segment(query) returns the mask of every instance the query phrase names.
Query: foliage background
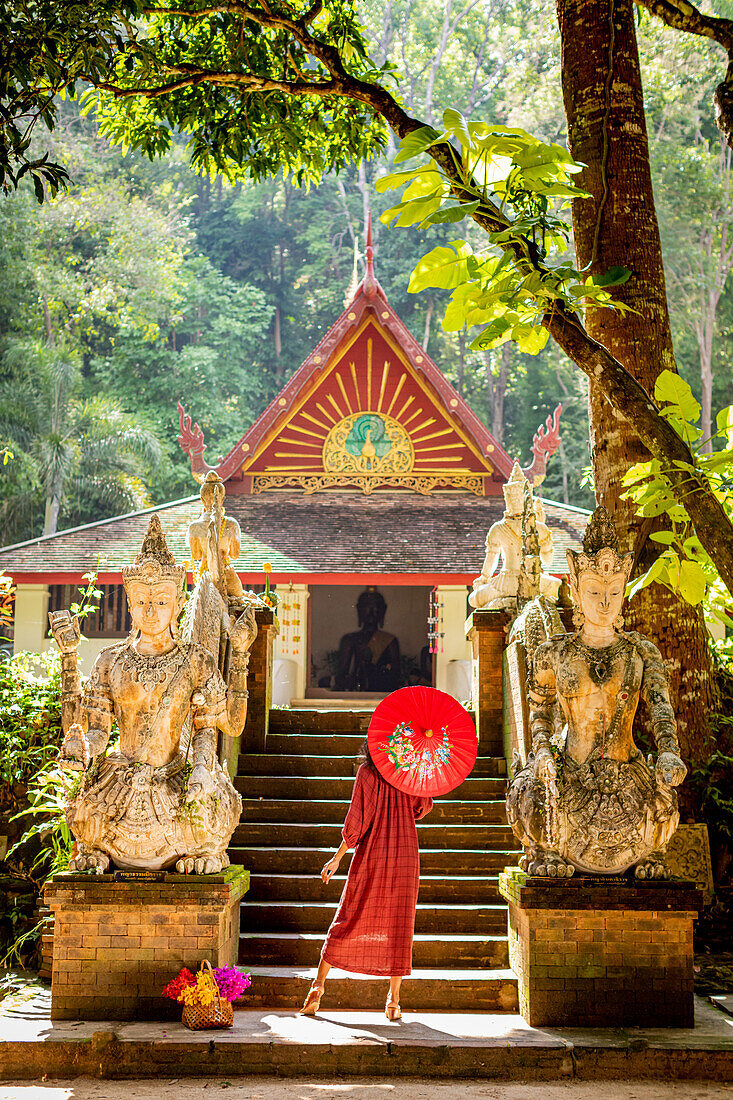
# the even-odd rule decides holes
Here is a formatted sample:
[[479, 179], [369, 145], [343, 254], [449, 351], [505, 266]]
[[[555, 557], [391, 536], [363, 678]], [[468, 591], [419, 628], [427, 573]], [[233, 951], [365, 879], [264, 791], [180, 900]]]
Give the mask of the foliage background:
[[[442, 291], [408, 295], [409, 273], [428, 248], [451, 240], [451, 226], [387, 230], [377, 219], [392, 198], [375, 192], [375, 182], [390, 170], [394, 147], [374, 159], [327, 174], [320, 186], [301, 190], [280, 178], [231, 186], [218, 176], [195, 175], [188, 166], [183, 135], [175, 135], [169, 155], [153, 163], [122, 151], [100, 137], [94, 113], [83, 116], [76, 101], [65, 100], [50, 145], [51, 156], [69, 166], [71, 189], [38, 209], [31, 187], [0, 198], [0, 440], [15, 456], [1, 471], [4, 544], [51, 530], [50, 502], [58, 496], [59, 528], [192, 493], [186, 456], [178, 448], [176, 403], [180, 398], [205, 430], [210, 458], [227, 451], [299, 365], [342, 309], [356, 253], [361, 276], [365, 213], [370, 207], [375, 217], [377, 274], [397, 312], [513, 457], [528, 459], [532, 433], [559, 400], [564, 404], [562, 449], [551, 464], [544, 494], [583, 507], [593, 502], [583, 474], [589, 463], [585, 381], [554, 346], [531, 358], [511, 348], [472, 352], [464, 335], [441, 331]], [[680, 368], [700, 399], [708, 389], [713, 410], [733, 401], [730, 339], [733, 311], [728, 275], [733, 258], [727, 231], [733, 215], [729, 157], [723, 156], [710, 105], [720, 63], [716, 46], [666, 31], [658, 22], [642, 15], [640, 34], [651, 151]], [[376, 64], [392, 61], [400, 75], [399, 91], [410, 111], [435, 122], [447, 105], [481, 118], [524, 127], [547, 141], [565, 141], [555, 12], [539, 0], [444, 0], [440, 7], [421, 0], [367, 0], [359, 7]], [[20, 388], [29, 415], [17, 417]], [[54, 418], [54, 401], [69, 413]], [[714, 5], [728, 15], [729, 0]]]

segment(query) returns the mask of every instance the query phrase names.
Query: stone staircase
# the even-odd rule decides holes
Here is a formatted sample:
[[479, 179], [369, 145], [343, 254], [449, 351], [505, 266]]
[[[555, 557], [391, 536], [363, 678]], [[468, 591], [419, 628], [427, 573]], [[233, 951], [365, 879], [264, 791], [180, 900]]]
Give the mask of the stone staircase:
[[[325, 886], [318, 873], [340, 842], [342, 825], [349, 803], [358, 754], [372, 712], [301, 710], [271, 710], [266, 753], [240, 755], [236, 785], [243, 798], [243, 814], [228, 854], [251, 871], [251, 887], [242, 904], [239, 963], [252, 974], [252, 986], [242, 1007], [299, 1008], [319, 961], [321, 947], [343, 887], [350, 852], [340, 866], [344, 871]], [[416, 918], [412, 976], [404, 982], [403, 1008], [451, 1011], [517, 1011], [516, 980], [508, 967], [507, 910], [498, 893], [498, 872], [515, 858], [515, 841], [506, 821], [504, 803], [505, 763], [502, 757], [480, 757], [470, 778], [449, 795], [436, 801], [429, 818], [417, 825], [421, 855], [421, 879]], [[387, 979], [347, 977], [335, 969], [329, 978], [324, 1006], [330, 1009], [383, 1008]]]

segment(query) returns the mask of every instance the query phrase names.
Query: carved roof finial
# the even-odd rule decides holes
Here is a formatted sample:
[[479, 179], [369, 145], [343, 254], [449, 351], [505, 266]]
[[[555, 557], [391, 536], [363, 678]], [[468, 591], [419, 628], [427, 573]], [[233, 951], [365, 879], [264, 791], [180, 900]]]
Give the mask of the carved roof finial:
[[347, 308], [353, 300], [356, 294], [359, 285], [358, 266], [358, 236], [355, 236], [354, 242], [353, 266], [351, 279], [346, 291], [344, 299], [344, 307]]
[[371, 211], [369, 211], [367, 219], [366, 238], [366, 272], [363, 284], [364, 296], [369, 300], [373, 299], [376, 295], [378, 285], [374, 273], [374, 252], [372, 240], [372, 224]]

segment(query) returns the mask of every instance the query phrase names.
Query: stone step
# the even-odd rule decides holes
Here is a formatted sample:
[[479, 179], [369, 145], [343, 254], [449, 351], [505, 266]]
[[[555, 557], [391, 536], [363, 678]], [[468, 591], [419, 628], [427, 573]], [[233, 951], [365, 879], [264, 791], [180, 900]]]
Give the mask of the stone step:
[[[341, 825], [258, 822], [251, 822], [236, 827], [230, 847], [268, 847], [276, 848], [297, 846], [316, 847], [330, 846], [335, 850], [341, 843]], [[418, 823], [417, 828], [420, 851], [431, 849], [463, 848], [470, 849], [485, 848], [495, 850], [504, 849], [507, 853], [516, 849], [516, 841], [509, 826], [496, 824], [468, 825], [435, 825]], [[505, 863], [511, 863], [513, 859], [506, 857]], [[458, 866], [465, 865], [463, 860]]]
[[[318, 801], [336, 799], [350, 799], [354, 780], [335, 777], [306, 778], [290, 776], [249, 776], [241, 775], [236, 777], [235, 786], [243, 797], [273, 799], [287, 798], [312, 799]], [[450, 793], [450, 800], [471, 801], [488, 801], [505, 798], [506, 778], [475, 778], [471, 777]]]
[[[297, 756], [269, 753], [259, 754], [240, 754], [238, 760], [238, 776], [266, 776], [314, 778], [327, 777], [350, 778], [355, 774], [357, 763], [355, 756], [339, 756], [327, 755]], [[477, 759], [471, 774], [472, 778], [506, 777], [506, 762], [504, 758], [495, 756], [482, 756]]]
[[[249, 844], [229, 848], [228, 853], [232, 863], [245, 866], [254, 874], [273, 874], [318, 876], [325, 863], [333, 856], [334, 848], [313, 845], [299, 846], [284, 845], [277, 847]], [[421, 875], [451, 876], [459, 869], [462, 876], [477, 876], [496, 875], [508, 865], [516, 865], [519, 853], [516, 848], [511, 852], [503, 848], [493, 849], [465, 849], [423, 850], [420, 854]], [[347, 872], [351, 857], [351, 852], [346, 852], [339, 869]]]
[[297, 733], [310, 734], [327, 734], [339, 732], [349, 732], [361, 734], [363, 740], [373, 714], [373, 710], [353, 710], [347, 711], [335, 710], [291, 709], [276, 708], [269, 712], [268, 733], [277, 734]]
[[[241, 930], [247, 932], [275, 932], [279, 930], [298, 932], [320, 932], [325, 934], [333, 919], [337, 906], [335, 901], [305, 902], [262, 901], [248, 902], [245, 897], [242, 903], [240, 919]], [[414, 931], [427, 934], [457, 933], [502, 935], [506, 933], [507, 921], [507, 910], [505, 904], [489, 905], [417, 904]]]
[[[349, 809], [349, 800], [310, 801], [306, 798], [277, 800], [244, 798], [240, 822], [306, 823], [311, 822], [324, 825], [333, 823], [342, 825]], [[504, 800], [466, 802], [443, 799], [437, 799], [430, 813], [424, 820], [433, 825], [488, 824], [506, 824], [506, 805]]]
[[294, 732], [285, 734], [268, 732], [266, 742], [266, 752], [276, 754], [312, 756], [329, 755], [352, 756], [354, 760], [359, 756], [365, 737], [365, 733], [351, 734], [339, 732], [335, 733], [302, 734]]
[[[509, 967], [508, 943], [506, 935], [452, 934], [418, 934], [413, 938], [413, 966], [418, 967], [438, 968], [450, 966], [486, 969]], [[240, 932], [238, 963], [243, 967], [276, 965], [317, 967], [324, 940], [323, 932]]]
[[[327, 883], [323, 883], [318, 874], [305, 875], [273, 874], [251, 874], [249, 889], [246, 895], [246, 902], [279, 900], [292, 902], [315, 901], [338, 901], [347, 877], [341, 874], [335, 876]], [[421, 875], [418, 901], [422, 903], [454, 901], [465, 904], [502, 904], [498, 889], [498, 875], [466, 876], [454, 877]]]
[[[415, 969], [403, 983], [400, 999], [403, 1011], [434, 1009], [444, 1011], [517, 1012], [517, 985], [513, 973], [508, 970], [457, 970], [449, 973], [442, 969]], [[248, 968], [253, 981], [240, 1006], [246, 1009], [258, 1007], [285, 1008], [296, 1012], [303, 1003], [315, 973], [313, 968], [255, 966]], [[335, 969], [329, 976], [322, 1004], [322, 1011], [353, 1008], [369, 1010], [384, 1008], [388, 983], [387, 978], [372, 978], [349, 975]]]

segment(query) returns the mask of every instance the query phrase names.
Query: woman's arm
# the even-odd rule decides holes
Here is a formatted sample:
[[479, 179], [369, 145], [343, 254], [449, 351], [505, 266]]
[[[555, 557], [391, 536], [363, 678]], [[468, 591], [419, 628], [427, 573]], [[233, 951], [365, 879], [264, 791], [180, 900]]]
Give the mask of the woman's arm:
[[321, 872], [322, 881], [325, 883], [329, 882], [331, 878], [338, 868], [341, 860], [350, 847], [343, 841], [332, 859], [325, 864]]

